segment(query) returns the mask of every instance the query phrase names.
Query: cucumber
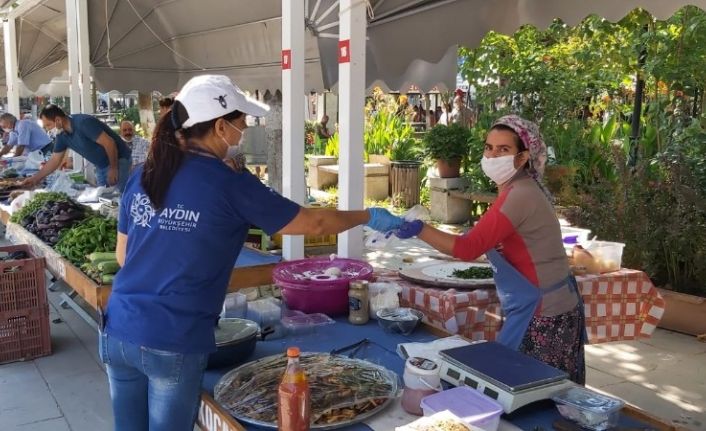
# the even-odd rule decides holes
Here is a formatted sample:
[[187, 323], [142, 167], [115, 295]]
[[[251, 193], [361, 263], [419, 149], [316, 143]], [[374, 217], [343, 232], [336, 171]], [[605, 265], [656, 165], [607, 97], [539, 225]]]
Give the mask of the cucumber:
[[97, 264], [98, 269], [102, 271], [104, 275], [105, 274], [114, 274], [118, 272], [120, 268], [120, 266], [117, 261], [113, 260], [114, 261], [104, 261]]
[[116, 261], [116, 256], [115, 252], [94, 252], [87, 256], [90, 262], [97, 264], [101, 262], [108, 261]]
[[108, 274], [101, 276], [101, 280], [103, 284], [111, 284], [113, 283], [114, 275]]

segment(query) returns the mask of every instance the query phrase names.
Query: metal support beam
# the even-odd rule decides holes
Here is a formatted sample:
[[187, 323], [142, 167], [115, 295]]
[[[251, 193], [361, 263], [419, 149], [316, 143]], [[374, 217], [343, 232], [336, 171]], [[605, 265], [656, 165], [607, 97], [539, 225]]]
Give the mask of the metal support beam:
[[[340, 138], [339, 177], [339, 210], [363, 210], [364, 200], [364, 162], [363, 158], [364, 148], [363, 142], [365, 91], [366, 15], [366, 3], [358, 0], [341, 0], [339, 18], [340, 25], [339, 48], [339, 134]], [[363, 255], [363, 231], [361, 226], [339, 234], [338, 249], [339, 256], [357, 258]]]
[[[284, 196], [298, 203], [304, 205], [306, 198], [304, 163], [304, 127], [305, 117], [303, 100], [304, 96], [305, 72], [304, 68], [305, 46], [304, 0], [282, 0], [282, 143], [283, 147], [282, 170], [282, 188]], [[284, 235], [283, 240], [283, 257], [288, 260], [304, 258], [304, 236], [292, 236]]]
[[6, 111], [20, 118], [19, 93], [18, 62], [16, 36], [16, 28], [14, 19], [8, 19], [3, 22], [5, 61], [6, 84], [7, 90], [7, 104]]

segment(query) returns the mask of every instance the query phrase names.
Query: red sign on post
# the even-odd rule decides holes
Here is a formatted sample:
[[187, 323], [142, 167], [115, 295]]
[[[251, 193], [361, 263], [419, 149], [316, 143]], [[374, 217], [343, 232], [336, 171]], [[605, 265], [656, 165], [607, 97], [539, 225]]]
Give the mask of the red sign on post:
[[282, 50], [282, 69], [285, 70], [291, 69], [291, 50], [287, 49], [288, 50]]
[[338, 44], [338, 60], [339, 64], [342, 63], [350, 63], [350, 40], [341, 40]]

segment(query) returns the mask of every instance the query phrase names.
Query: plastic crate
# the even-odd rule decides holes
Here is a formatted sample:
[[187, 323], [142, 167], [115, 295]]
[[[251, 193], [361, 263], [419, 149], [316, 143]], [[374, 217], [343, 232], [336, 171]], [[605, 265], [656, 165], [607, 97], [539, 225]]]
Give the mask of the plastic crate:
[[17, 361], [28, 360], [51, 354], [51, 346], [48, 305], [43, 307], [12, 312], [0, 313], [0, 364]]
[[[337, 234], [331, 235], [305, 236], [304, 241], [305, 248], [306, 247], [329, 246], [337, 244]], [[283, 243], [282, 235], [277, 234], [273, 234], [272, 241], [277, 248], [281, 248]]]
[[23, 310], [42, 309], [47, 309], [48, 304], [45, 281], [45, 259], [34, 257], [28, 245], [0, 246], [0, 252], [8, 252], [25, 251], [31, 258], [6, 261], [0, 261], [0, 316], [4, 313]]

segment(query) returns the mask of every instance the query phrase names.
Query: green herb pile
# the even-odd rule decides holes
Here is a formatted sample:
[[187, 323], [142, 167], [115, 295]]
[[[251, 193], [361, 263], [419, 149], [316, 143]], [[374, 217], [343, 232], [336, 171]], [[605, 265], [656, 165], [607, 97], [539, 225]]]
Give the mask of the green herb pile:
[[463, 270], [454, 270], [452, 274], [453, 277], [464, 279], [487, 279], [493, 277], [493, 272], [491, 268], [487, 267], [480, 267], [472, 266], [468, 268]]
[[31, 199], [18, 211], [13, 214], [11, 218], [11, 222], [18, 223], [27, 217], [33, 215], [37, 212], [48, 202], [66, 202], [70, 200], [67, 194], [55, 192], [47, 192], [45, 193], [38, 193]]
[[117, 222], [115, 219], [98, 216], [91, 216], [69, 230], [65, 231], [57, 243], [54, 248], [64, 257], [76, 265], [80, 266], [87, 261], [87, 256], [95, 252], [112, 252], [116, 250], [117, 234]]

